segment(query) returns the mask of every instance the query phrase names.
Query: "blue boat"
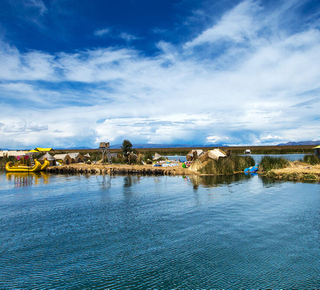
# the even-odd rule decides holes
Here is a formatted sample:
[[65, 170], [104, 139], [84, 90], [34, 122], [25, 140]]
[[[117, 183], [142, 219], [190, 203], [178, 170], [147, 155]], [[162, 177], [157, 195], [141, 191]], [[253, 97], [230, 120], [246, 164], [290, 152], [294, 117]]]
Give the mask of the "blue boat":
[[256, 173], [258, 170], [258, 165], [253, 166], [249, 167], [244, 170], [244, 173]]

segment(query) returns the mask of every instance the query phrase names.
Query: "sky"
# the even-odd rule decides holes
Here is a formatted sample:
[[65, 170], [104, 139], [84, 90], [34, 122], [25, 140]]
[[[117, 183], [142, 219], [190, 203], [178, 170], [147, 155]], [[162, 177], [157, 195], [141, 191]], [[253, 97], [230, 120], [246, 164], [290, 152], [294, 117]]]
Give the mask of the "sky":
[[310, 0], [116, 0], [0, 0], [0, 148], [16, 149], [41, 147], [64, 148], [84, 147], [98, 148], [100, 142], [110, 142], [110, 145], [121, 144], [126, 138], [133, 144], [169, 144], [207, 145], [222, 144], [230, 146], [245, 145], [272, 145], [291, 141], [320, 140], [320, 0]]

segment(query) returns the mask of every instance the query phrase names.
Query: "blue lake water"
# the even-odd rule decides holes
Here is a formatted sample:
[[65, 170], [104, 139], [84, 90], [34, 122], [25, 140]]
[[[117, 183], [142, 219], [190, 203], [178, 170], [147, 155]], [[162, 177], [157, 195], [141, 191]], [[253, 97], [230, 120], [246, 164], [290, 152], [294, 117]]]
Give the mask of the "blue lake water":
[[20, 288], [27, 289], [84, 289], [171, 289], [220, 288], [320, 288], [320, 184], [284, 182], [274, 182], [257, 175], [251, 176], [239, 175], [228, 177], [157, 177], [85, 175], [8, 174], [0, 171], [0, 289]]
[[[306, 155], [311, 155], [309, 154], [270, 154], [266, 155], [258, 154], [252, 154], [248, 156], [250, 156], [254, 159], [256, 164], [258, 165], [263, 157], [264, 156], [269, 156], [278, 158], [282, 157], [290, 161], [296, 161], [303, 160], [303, 157]], [[244, 154], [243, 156], [245, 156]]]

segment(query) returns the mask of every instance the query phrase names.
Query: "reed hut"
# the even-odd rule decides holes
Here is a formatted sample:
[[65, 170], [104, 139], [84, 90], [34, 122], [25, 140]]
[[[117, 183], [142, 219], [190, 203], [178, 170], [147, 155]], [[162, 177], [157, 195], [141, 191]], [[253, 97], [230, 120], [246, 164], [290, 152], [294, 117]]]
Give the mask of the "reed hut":
[[77, 163], [84, 162], [84, 158], [82, 154], [77, 152], [78, 153], [68, 153], [69, 157], [71, 157], [72, 161], [72, 163]]
[[72, 163], [72, 161], [71, 157], [67, 154], [55, 154], [54, 157], [56, 160], [57, 161], [62, 164], [67, 165]]
[[52, 166], [56, 165], [56, 158], [49, 154], [49, 152], [47, 152], [42, 156], [38, 159], [42, 164], [41, 160], [42, 161], [46, 160], [45, 159], [49, 161], [50, 162], [50, 166]]
[[187, 161], [192, 161], [198, 158], [205, 153], [204, 152], [202, 149], [194, 149], [190, 151], [186, 156]]
[[227, 157], [226, 153], [223, 151], [219, 149], [212, 149], [214, 150], [209, 150], [208, 153], [208, 157], [211, 159], [216, 160], [220, 160], [218, 159], [223, 158]]
[[314, 149], [314, 153], [319, 159], [320, 157], [320, 145], [318, 146], [317, 146], [312, 149]]

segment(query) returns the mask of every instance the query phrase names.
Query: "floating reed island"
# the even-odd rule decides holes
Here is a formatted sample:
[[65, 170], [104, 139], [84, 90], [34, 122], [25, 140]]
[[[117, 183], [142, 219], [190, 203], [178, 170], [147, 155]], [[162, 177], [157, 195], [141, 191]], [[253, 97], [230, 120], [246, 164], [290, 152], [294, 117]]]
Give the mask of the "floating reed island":
[[47, 167], [47, 173], [66, 174], [98, 174], [121, 175], [133, 174], [144, 175], [186, 175], [195, 174], [195, 172], [182, 167], [182, 164], [174, 167], [154, 167], [151, 165], [127, 165], [117, 164], [113, 165], [83, 164], [70, 164], [72, 165], [58, 166]]
[[272, 169], [266, 173], [267, 177], [279, 180], [284, 180], [304, 182], [320, 182], [320, 165], [312, 165], [298, 161], [293, 161], [295, 162], [287, 162], [289, 163], [287, 167], [279, 169]]
[[119, 174], [128, 174], [151, 175], [227, 175], [232, 175], [238, 173], [243, 173], [245, 168], [254, 165], [254, 161], [252, 157], [248, 157], [233, 156], [229, 157], [219, 158], [216, 160], [209, 159], [201, 161], [200, 158], [195, 158], [195, 160], [186, 162], [180, 162], [152, 164], [135, 165], [113, 164], [103, 164], [99, 163], [93, 164], [77, 163], [73, 163], [69, 165], [57, 166], [52, 166], [47, 168], [47, 172], [50, 173], [66, 174], [67, 173], [74, 174], [78, 173], [83, 174], [108, 174], [112, 175]]
[[304, 160], [291, 162], [282, 157], [278, 157], [264, 156], [261, 161], [259, 166], [259, 170], [263, 172], [267, 177], [274, 179], [287, 181], [310, 182], [320, 182], [320, 160], [318, 156], [312, 155], [305, 155], [303, 159]]

